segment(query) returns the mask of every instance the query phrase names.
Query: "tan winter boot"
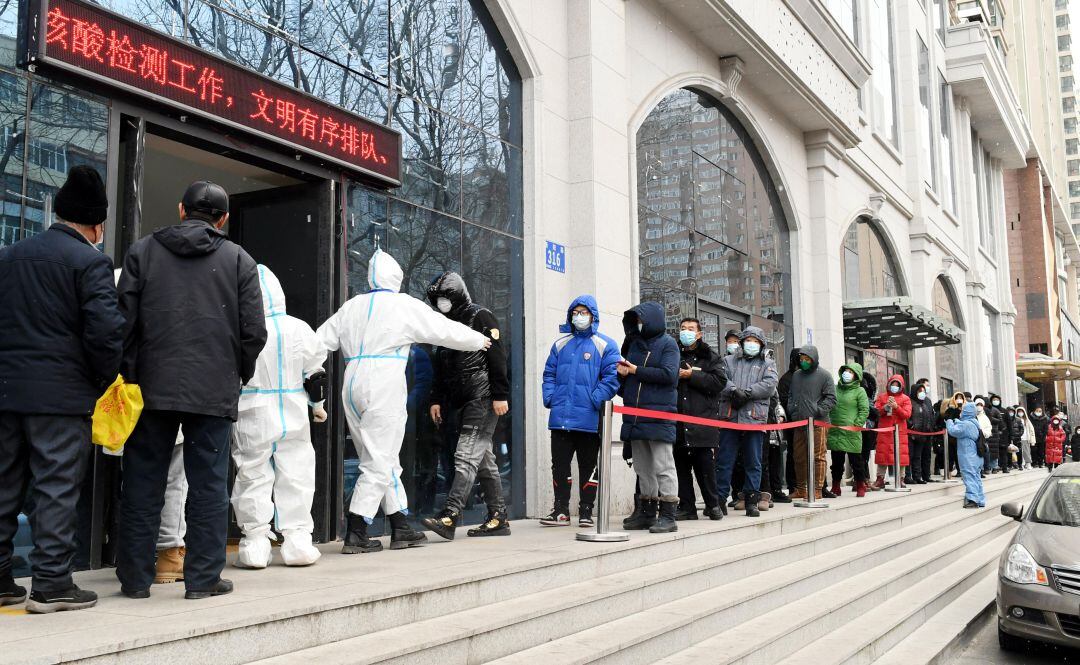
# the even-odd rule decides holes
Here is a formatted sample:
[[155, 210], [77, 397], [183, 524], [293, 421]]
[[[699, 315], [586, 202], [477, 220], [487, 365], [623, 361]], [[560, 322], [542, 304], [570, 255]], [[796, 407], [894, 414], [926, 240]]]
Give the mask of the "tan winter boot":
[[738, 499], [734, 507], [734, 511], [740, 511], [745, 510], [745, 500], [743, 492], [738, 492]]
[[186, 548], [181, 546], [157, 551], [157, 555], [155, 584], [173, 583], [184, 579], [184, 560], [186, 552]]
[[759, 511], [767, 511], [772, 506], [771, 499], [771, 493], [767, 492], [762, 492], [760, 495], [760, 499], [758, 503], [758, 507]]

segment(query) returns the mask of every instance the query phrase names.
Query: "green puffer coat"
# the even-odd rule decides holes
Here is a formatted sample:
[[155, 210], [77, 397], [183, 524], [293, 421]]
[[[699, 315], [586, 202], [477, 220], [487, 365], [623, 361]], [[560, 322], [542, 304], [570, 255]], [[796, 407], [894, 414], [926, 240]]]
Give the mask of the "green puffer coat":
[[[854, 372], [856, 380], [846, 385], [838, 381], [836, 388], [837, 404], [830, 413], [832, 425], [853, 426], [864, 426], [869, 414], [869, 400], [861, 384], [863, 373], [862, 365], [856, 363], [850, 363], [839, 368], [841, 372], [846, 368]], [[828, 449], [859, 454], [862, 450], [862, 437], [861, 433], [830, 428], [828, 432]]]

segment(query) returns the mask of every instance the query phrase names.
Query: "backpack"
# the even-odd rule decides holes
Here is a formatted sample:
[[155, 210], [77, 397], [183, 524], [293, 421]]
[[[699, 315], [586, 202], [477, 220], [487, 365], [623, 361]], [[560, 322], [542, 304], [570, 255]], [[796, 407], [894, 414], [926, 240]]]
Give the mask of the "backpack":
[[989, 452], [987, 440], [980, 427], [976, 446], [976, 450], [979, 457], [985, 458]]

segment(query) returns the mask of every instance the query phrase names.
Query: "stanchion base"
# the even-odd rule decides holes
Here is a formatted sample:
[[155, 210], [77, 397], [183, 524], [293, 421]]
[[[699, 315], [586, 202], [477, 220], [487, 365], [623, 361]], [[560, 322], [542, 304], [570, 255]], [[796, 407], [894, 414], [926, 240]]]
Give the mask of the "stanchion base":
[[903, 487], [885, 487], [884, 490], [885, 492], [902, 493], [909, 493], [912, 491], [911, 488]]
[[629, 534], [625, 532], [614, 531], [610, 531], [603, 533], [599, 533], [594, 530], [580, 531], [576, 534], [576, 539], [580, 541], [595, 542], [623, 542], [629, 540]]
[[795, 507], [800, 508], [827, 508], [828, 504], [824, 502], [816, 501], [810, 501], [795, 501], [791, 504]]

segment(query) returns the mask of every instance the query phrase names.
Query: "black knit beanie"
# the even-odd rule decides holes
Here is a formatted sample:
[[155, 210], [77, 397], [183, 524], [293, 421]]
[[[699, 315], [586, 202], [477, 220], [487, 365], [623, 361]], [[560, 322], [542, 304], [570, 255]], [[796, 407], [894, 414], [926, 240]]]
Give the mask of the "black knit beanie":
[[97, 170], [85, 165], [78, 165], [70, 169], [66, 181], [55, 196], [54, 203], [54, 210], [57, 217], [71, 223], [88, 226], [92, 226], [103, 223], [107, 217], [108, 203], [104, 183]]

